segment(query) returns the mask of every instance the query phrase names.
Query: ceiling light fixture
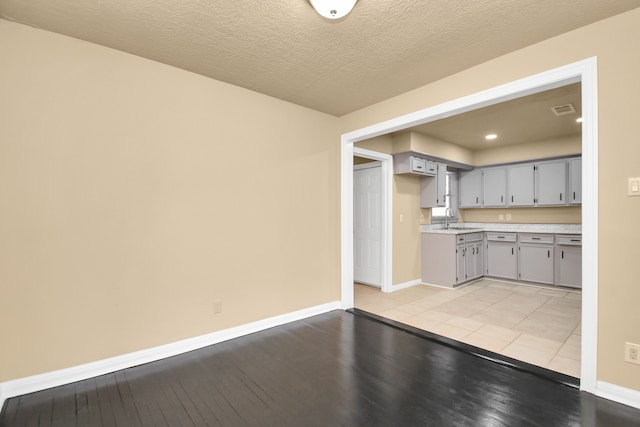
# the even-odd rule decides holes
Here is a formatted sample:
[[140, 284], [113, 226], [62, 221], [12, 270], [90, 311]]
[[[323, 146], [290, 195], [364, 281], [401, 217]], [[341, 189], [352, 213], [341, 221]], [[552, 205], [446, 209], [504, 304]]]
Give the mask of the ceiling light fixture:
[[357, 0], [309, 0], [312, 6], [313, 6], [317, 13], [326, 18], [333, 20], [342, 18], [351, 12]]
[[489, 134], [485, 136], [485, 139], [488, 140], [493, 140], [497, 138], [497, 135], [495, 134]]

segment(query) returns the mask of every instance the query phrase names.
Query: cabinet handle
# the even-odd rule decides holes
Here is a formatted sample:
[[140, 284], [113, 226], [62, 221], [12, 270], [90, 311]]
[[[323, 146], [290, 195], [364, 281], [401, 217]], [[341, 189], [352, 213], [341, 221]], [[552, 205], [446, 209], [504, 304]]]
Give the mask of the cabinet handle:
[[575, 202], [576, 198], [576, 194], [574, 190], [573, 195], [573, 199]]
[[506, 237], [504, 236], [497, 236], [498, 239], [503, 239]]
[[569, 241], [574, 242], [579, 242], [582, 240], [578, 239], [572, 239]]
[[537, 237], [532, 237], [532, 240], [541, 240], [541, 238]]
[[476, 197], [476, 204], [478, 204], [478, 197]]
[[561, 258], [564, 259], [564, 250], [562, 250], [561, 253]]
[[548, 250], [548, 258], [550, 258], [550, 250]]
[[560, 201], [562, 201], [562, 193], [560, 193]]
[[514, 202], [514, 197], [512, 194], [511, 198], [511, 202]]
[[514, 255], [514, 249], [512, 246], [512, 255]]
[[501, 194], [501, 203], [504, 202], [503, 197]]

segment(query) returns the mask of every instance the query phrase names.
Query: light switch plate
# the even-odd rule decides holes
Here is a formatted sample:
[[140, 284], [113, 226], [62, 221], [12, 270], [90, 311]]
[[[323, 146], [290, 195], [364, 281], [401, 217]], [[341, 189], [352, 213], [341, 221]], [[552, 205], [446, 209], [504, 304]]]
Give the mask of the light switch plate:
[[640, 177], [631, 177], [629, 178], [628, 179], [628, 196], [640, 196]]

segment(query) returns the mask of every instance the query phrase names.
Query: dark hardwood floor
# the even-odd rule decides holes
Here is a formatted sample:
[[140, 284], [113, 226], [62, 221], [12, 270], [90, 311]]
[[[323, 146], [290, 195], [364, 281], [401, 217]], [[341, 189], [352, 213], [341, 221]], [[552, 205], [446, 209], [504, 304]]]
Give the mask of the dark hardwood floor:
[[334, 311], [178, 356], [49, 390], [9, 399], [0, 416], [0, 427], [33, 426], [421, 426], [640, 426], [640, 411], [581, 392], [575, 388], [523, 370], [492, 361], [454, 346], [447, 345], [352, 312]]

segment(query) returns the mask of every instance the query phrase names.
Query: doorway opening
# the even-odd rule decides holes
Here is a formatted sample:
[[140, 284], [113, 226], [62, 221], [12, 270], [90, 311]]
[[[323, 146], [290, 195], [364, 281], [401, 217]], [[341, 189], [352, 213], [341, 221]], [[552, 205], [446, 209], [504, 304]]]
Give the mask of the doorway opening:
[[583, 279], [581, 353], [581, 389], [592, 392], [596, 389], [597, 343], [597, 291], [598, 287], [597, 206], [598, 196], [597, 171], [597, 62], [595, 57], [494, 88], [342, 135], [342, 303], [345, 308], [353, 308], [353, 180], [352, 171], [353, 165], [354, 143], [491, 105], [578, 82], [582, 83], [583, 128], [582, 137], [582, 181], [583, 185], [582, 216], [583, 253], [582, 275]]

